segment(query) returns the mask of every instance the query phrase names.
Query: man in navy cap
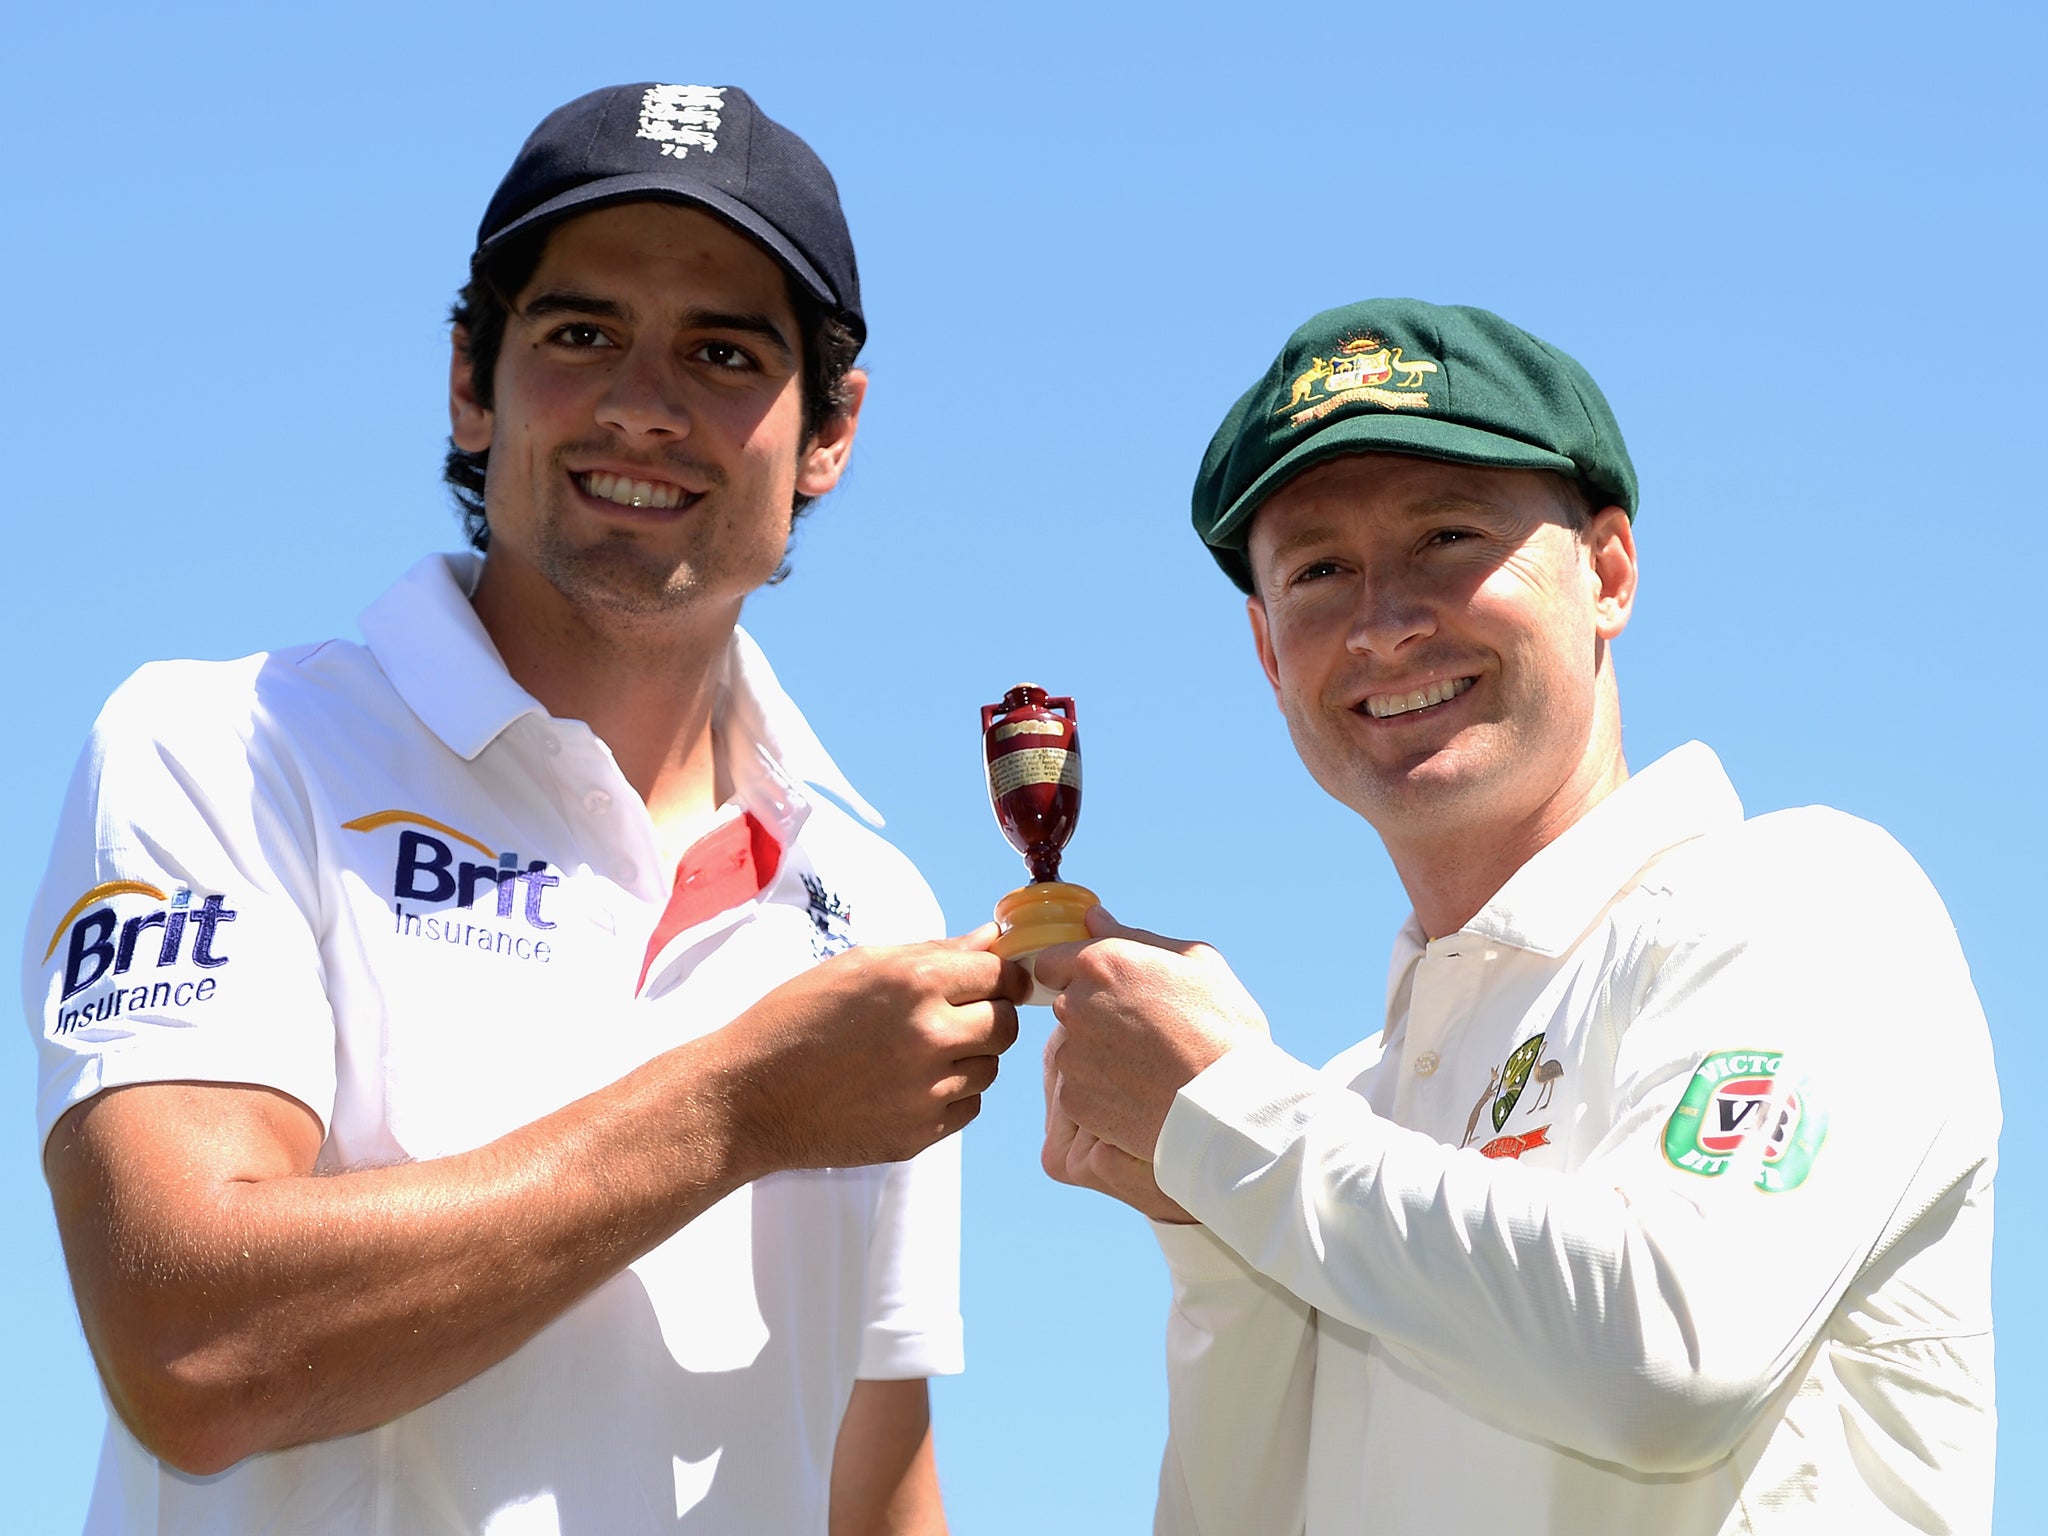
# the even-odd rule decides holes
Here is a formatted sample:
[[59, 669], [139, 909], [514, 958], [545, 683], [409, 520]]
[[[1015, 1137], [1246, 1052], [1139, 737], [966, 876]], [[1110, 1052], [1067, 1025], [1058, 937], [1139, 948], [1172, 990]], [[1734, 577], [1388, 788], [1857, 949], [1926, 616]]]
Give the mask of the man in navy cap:
[[1020, 972], [986, 951], [993, 929], [946, 942], [932, 895], [834, 765], [737, 621], [745, 598], [782, 569], [794, 517], [843, 474], [867, 382], [853, 363], [865, 333], [854, 254], [831, 177], [808, 147], [735, 88], [638, 83], [586, 95], [540, 125], [490, 203], [455, 316], [449, 469], [475, 552], [427, 558], [363, 615], [364, 644], [331, 641], [220, 664], [152, 664], [115, 693], [79, 766], [29, 936], [28, 1007], [39, 1045], [45, 1161], [81, 1313], [111, 1408], [90, 1532], [941, 1532], [925, 1378], [958, 1369], [958, 1138], [1015, 1034]]
[[1301, 758], [1320, 785], [1376, 829], [1414, 907], [1396, 945], [1383, 1009], [1359, 979], [1365, 956], [1326, 956], [1335, 1006], [1360, 1016], [1360, 1041], [1321, 1069], [1289, 1057], [1217, 952], [1088, 917], [1097, 941], [1041, 953], [1036, 978], [1060, 992], [1047, 1066], [1049, 1172], [1118, 1196], [1154, 1218], [1175, 1286], [1168, 1336], [1171, 1433], [1160, 1480], [1158, 1531], [1600, 1533], [1986, 1530], [1994, 1439], [1989, 1267], [1999, 1101], [1985, 1025], [1948, 914], [1913, 861], [1877, 827], [1819, 807], [1748, 818], [1713, 753], [1693, 742], [1632, 774], [1624, 757], [1615, 651], [1637, 599], [1636, 476], [1607, 402], [1584, 369], [1558, 349], [1483, 310], [1377, 299], [1318, 314], [1300, 327], [1215, 433], [1194, 491], [1196, 531], [1243, 594], [1258, 656]]

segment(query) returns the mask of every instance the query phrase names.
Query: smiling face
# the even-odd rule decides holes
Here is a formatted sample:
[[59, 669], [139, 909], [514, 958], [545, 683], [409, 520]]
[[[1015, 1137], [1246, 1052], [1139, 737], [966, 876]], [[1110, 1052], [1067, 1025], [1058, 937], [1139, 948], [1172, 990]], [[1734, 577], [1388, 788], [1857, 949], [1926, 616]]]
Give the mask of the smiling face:
[[573, 609], [587, 620], [691, 612], [729, 623], [746, 595], [770, 578], [785, 554], [795, 495], [821, 496], [837, 482], [853, 437], [863, 379], [850, 375], [854, 410], [802, 440], [800, 332], [783, 270], [767, 252], [708, 213], [674, 204], [636, 201], [568, 219], [553, 231], [532, 276], [511, 304], [488, 410], [478, 403], [459, 343], [450, 386], [454, 442], [465, 451], [490, 453], [485, 491], [492, 540], [478, 597], [479, 611]]
[[1248, 548], [1256, 590], [1248, 605], [1259, 654], [1303, 762], [1324, 789], [1375, 825], [1399, 866], [1409, 850], [1503, 849], [1516, 867], [1625, 778], [1609, 642], [1626, 626], [1635, 587], [1635, 549], [1625, 512], [1610, 506], [1575, 533], [1556, 479], [1541, 472], [1484, 469], [1394, 455], [1358, 454], [1326, 462], [1288, 482], [1256, 512]]

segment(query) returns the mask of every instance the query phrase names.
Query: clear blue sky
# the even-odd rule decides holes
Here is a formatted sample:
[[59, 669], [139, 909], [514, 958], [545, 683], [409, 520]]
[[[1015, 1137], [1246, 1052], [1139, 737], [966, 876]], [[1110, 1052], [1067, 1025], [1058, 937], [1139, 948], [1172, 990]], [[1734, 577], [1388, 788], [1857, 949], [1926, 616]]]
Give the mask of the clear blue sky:
[[[812, 515], [790, 581], [748, 609], [785, 682], [964, 929], [1021, 877], [979, 783], [975, 708], [1026, 676], [1080, 700], [1089, 800], [1067, 866], [1129, 921], [1216, 941], [1267, 1007], [1281, 1043], [1318, 1061], [1371, 1026], [1403, 900], [1373, 837], [1300, 771], [1253, 660], [1238, 600], [1186, 530], [1186, 492], [1207, 434], [1295, 323], [1318, 308], [1380, 292], [1491, 306], [1580, 357], [1613, 400], [1642, 478], [1643, 597], [1618, 655], [1632, 762], [1697, 736], [1718, 749], [1752, 810], [1825, 800], [1889, 826], [1945, 892], [1991, 1015], [2008, 1109], [1996, 1276], [2003, 1422], [1999, 1530], [2017, 1536], [2048, 1499], [2048, 1326], [2039, 1303], [2048, 1184], [2037, 1149], [2044, 830], [2035, 628], [2042, 606], [2043, 21], [2034, 5], [920, 6], [201, 4], [25, 7], [10, 19], [0, 268], [17, 299], [0, 399], [14, 473], [5, 495], [13, 710], [0, 931], [19, 934], [75, 750], [105, 693], [147, 658], [232, 655], [336, 633], [420, 553], [458, 540], [441, 490], [447, 305], [490, 188], [540, 115], [592, 86], [642, 78], [740, 84], [817, 146], [841, 181], [868, 291], [874, 384], [850, 482]], [[1138, 1221], [1036, 1173], [1038, 1013], [967, 1142], [969, 1374], [936, 1389], [943, 1477], [962, 1533], [1144, 1529], [1162, 1432], [1162, 1267]], [[15, 1530], [76, 1529], [102, 1421], [37, 1168], [28, 1037], [0, 1034], [0, 1216], [8, 1237], [0, 1469]], [[1191, 717], [1237, 723], [1191, 758], [1174, 737]], [[1895, 1109], [1911, 1119], [1915, 1062], [1902, 1060]]]

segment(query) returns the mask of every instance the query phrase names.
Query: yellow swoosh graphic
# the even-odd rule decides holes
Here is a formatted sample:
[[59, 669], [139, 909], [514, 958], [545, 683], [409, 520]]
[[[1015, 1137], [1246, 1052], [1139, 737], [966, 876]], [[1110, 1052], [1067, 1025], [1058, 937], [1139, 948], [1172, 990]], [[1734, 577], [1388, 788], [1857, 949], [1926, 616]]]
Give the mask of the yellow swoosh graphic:
[[147, 895], [159, 901], [167, 899], [165, 892], [146, 882], [130, 880], [118, 880], [98, 884], [86, 892], [67, 912], [60, 921], [46, 951], [45, 963], [52, 957], [63, 934], [70, 924], [95, 902], [114, 895], [132, 893]]
[[476, 849], [495, 862], [499, 855], [477, 839], [442, 822], [416, 813], [394, 809], [371, 814], [343, 823], [343, 830], [371, 832], [393, 824], [410, 823], [431, 829], [456, 839]]

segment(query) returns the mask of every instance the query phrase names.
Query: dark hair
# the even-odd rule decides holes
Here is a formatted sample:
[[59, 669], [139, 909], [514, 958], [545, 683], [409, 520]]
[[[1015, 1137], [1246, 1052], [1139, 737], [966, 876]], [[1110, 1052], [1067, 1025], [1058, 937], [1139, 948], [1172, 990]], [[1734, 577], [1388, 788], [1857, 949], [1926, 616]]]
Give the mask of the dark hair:
[[[550, 228], [514, 236], [472, 265], [470, 277], [451, 307], [449, 320], [467, 334], [465, 352], [472, 369], [472, 387], [481, 406], [493, 407], [495, 370], [512, 306], [538, 266]], [[800, 336], [803, 442], [810, 443], [827, 423], [847, 413], [851, 399], [846, 380], [863, 343], [844, 319], [791, 281], [787, 287]], [[457, 504], [467, 539], [477, 551], [488, 549], [489, 532], [484, 495], [489, 450], [471, 453], [451, 443], [444, 461], [443, 477]], [[801, 517], [815, 498], [798, 494], [793, 501], [793, 519]], [[789, 573], [786, 560], [771, 579], [778, 582]]]

